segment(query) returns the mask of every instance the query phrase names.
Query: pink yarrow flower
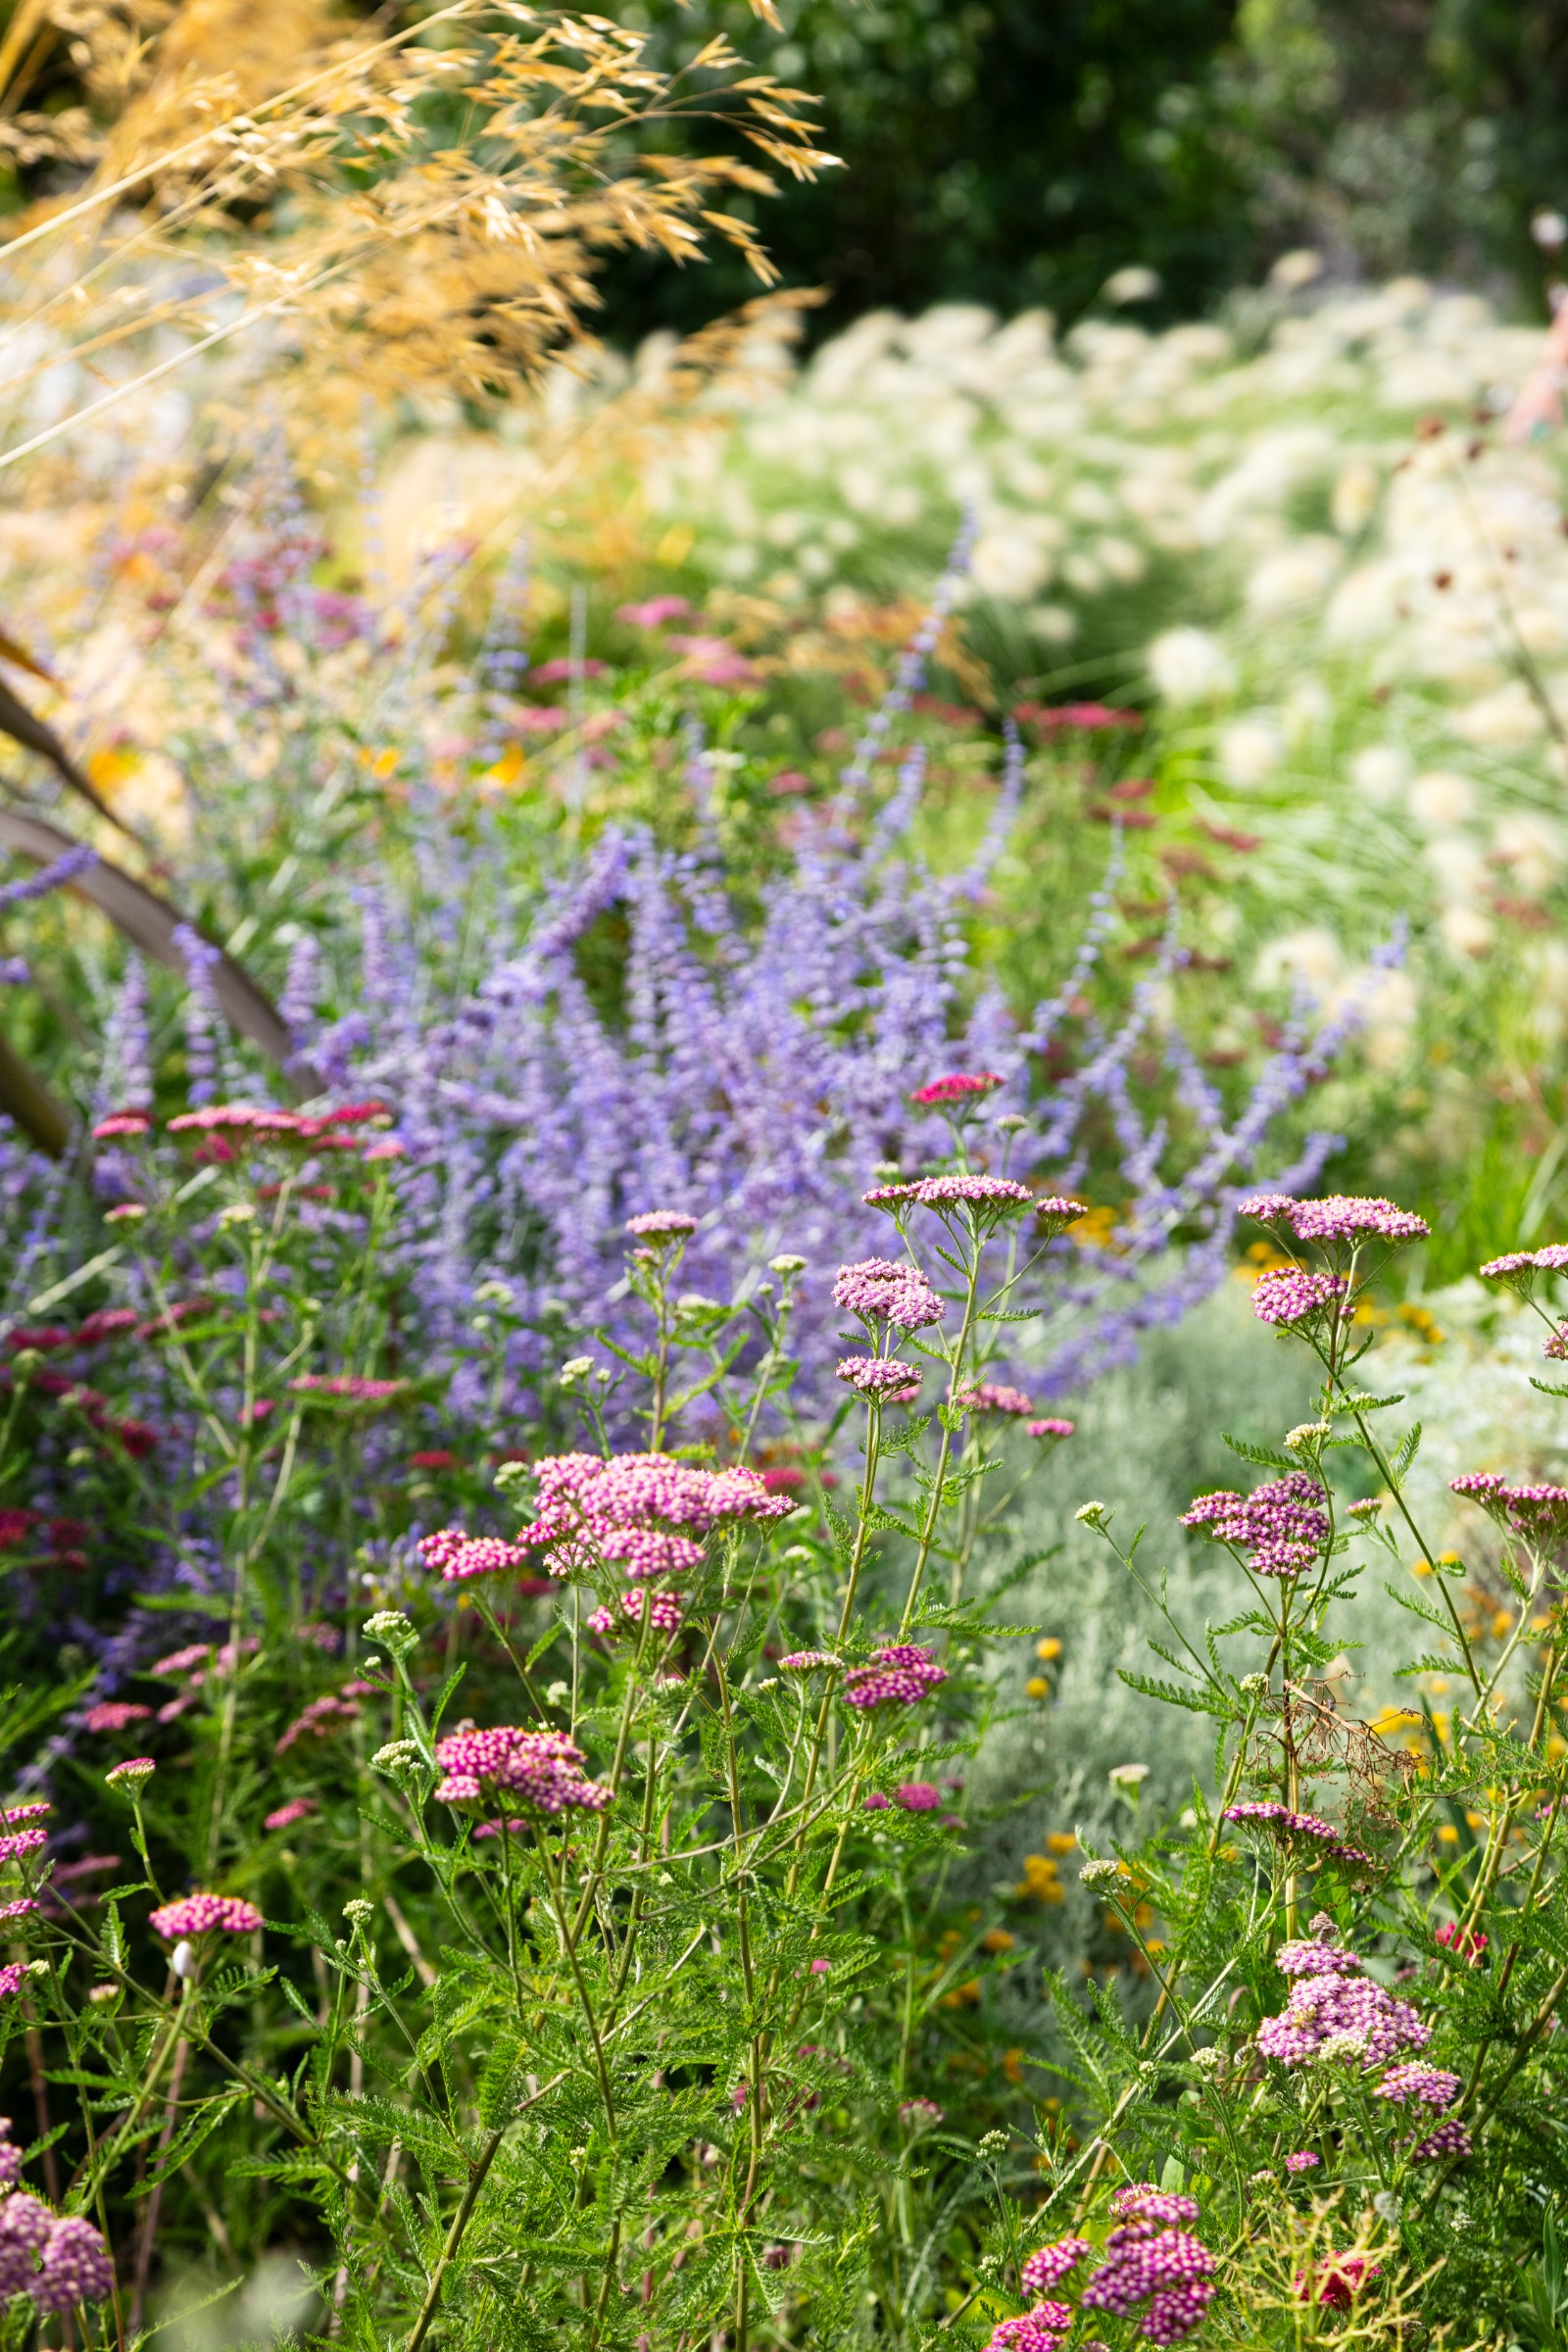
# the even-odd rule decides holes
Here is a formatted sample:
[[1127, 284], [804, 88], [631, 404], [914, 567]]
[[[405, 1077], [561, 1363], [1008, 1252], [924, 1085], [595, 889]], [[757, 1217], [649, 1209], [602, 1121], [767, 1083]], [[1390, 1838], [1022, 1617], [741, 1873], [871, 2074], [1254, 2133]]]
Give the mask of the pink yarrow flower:
[[863, 1711], [891, 1704], [913, 1705], [948, 1678], [947, 1669], [938, 1663], [930, 1651], [912, 1642], [884, 1645], [873, 1652], [870, 1664], [851, 1670], [846, 1676], [843, 1692], [845, 1703]]
[[878, 1257], [840, 1267], [833, 1286], [834, 1303], [869, 1323], [891, 1323], [906, 1331], [929, 1326], [942, 1320], [947, 1304], [917, 1268]]
[[865, 1204], [899, 1208], [906, 1204], [936, 1208], [966, 1207], [992, 1217], [1020, 1211], [1034, 1204], [1034, 1197], [1026, 1186], [1012, 1179], [968, 1173], [957, 1173], [876, 1187], [861, 1196]]
[[916, 1105], [942, 1105], [981, 1098], [993, 1092], [1004, 1083], [1001, 1075], [994, 1072], [954, 1073], [931, 1082], [913, 1092], [909, 1099]]
[[853, 1356], [839, 1360], [835, 1376], [871, 1401], [883, 1404], [910, 1404], [917, 1398], [922, 1377], [919, 1368], [895, 1358]]
[[939, 1809], [943, 1801], [940, 1789], [934, 1785], [927, 1782], [908, 1782], [898, 1786], [894, 1792], [895, 1802], [904, 1809], [912, 1812], [925, 1812]]
[[1287, 2155], [1285, 2159], [1285, 2170], [1292, 2174], [1300, 2174], [1319, 2168], [1322, 2158], [1313, 2150], [1299, 2150]]
[[265, 1925], [260, 1910], [242, 1898], [200, 1891], [160, 1907], [150, 1915], [148, 1924], [154, 1933], [167, 1941], [177, 1942], [216, 1933], [234, 1935], [251, 1933]]
[[1294, 1577], [1314, 1564], [1329, 1534], [1325, 1490], [1305, 1472], [1294, 1472], [1258, 1487], [1248, 1497], [1227, 1490], [1197, 1497], [1179, 1522], [1247, 1554], [1247, 1565], [1256, 1574], [1273, 1577]]
[[1252, 1311], [1258, 1320], [1280, 1327], [1294, 1327], [1315, 1320], [1345, 1299], [1348, 1286], [1343, 1276], [1293, 1269], [1273, 1269], [1261, 1275], [1252, 1290]]
[[318, 1809], [316, 1800], [301, 1797], [289, 1801], [265, 1817], [263, 1828], [270, 1832], [275, 1832], [292, 1826], [296, 1823], [313, 1815]]
[[538, 1815], [553, 1816], [567, 1810], [600, 1811], [612, 1801], [611, 1789], [584, 1777], [585, 1755], [565, 1734], [502, 1725], [493, 1729], [453, 1734], [436, 1743], [435, 1760], [446, 1776], [433, 1791], [437, 1799], [455, 1805], [475, 1804], [490, 1793], [505, 1792]]
[[1071, 1420], [1049, 1417], [1030, 1420], [1026, 1426], [1026, 1434], [1031, 1438], [1039, 1440], [1065, 1440], [1075, 1433], [1075, 1425]]
[[635, 1215], [626, 1221], [624, 1230], [635, 1238], [657, 1243], [669, 1243], [686, 1239], [697, 1230], [698, 1220], [693, 1214], [673, 1209], [657, 1209]]
[[1259, 1194], [1241, 1202], [1237, 1213], [1266, 1225], [1285, 1225], [1298, 1240], [1325, 1243], [1381, 1239], [1397, 1245], [1428, 1237], [1430, 1229], [1424, 1220], [1384, 1198], [1338, 1196], [1302, 1200], [1279, 1194]]
[[1023, 1391], [1003, 1384], [981, 1383], [959, 1393], [955, 1400], [957, 1406], [971, 1414], [989, 1414], [1023, 1419], [1034, 1411], [1033, 1401]]

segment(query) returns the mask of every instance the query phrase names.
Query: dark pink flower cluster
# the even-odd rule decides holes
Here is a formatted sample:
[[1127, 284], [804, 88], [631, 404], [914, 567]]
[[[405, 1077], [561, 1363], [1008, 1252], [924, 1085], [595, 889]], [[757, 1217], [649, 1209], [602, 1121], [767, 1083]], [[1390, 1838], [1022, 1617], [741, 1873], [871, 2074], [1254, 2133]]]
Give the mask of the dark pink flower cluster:
[[590, 1613], [585, 1621], [588, 1631], [604, 1636], [623, 1630], [623, 1622], [640, 1626], [645, 1616], [651, 1629], [664, 1633], [677, 1633], [684, 1619], [679, 1599], [672, 1593], [644, 1586], [623, 1592], [619, 1597], [618, 1608], [607, 1603]]
[[1030, 1438], [1041, 1440], [1048, 1439], [1064, 1440], [1074, 1435], [1075, 1425], [1072, 1421], [1057, 1417], [1031, 1419], [1027, 1424], [1026, 1433]]
[[24, 1963], [10, 1963], [0, 1967], [0, 1998], [10, 1997], [20, 1990], [27, 1972]]
[[865, 1204], [897, 1207], [906, 1204], [938, 1208], [965, 1206], [1004, 1215], [1032, 1205], [1034, 1198], [1026, 1186], [1012, 1179], [970, 1173], [956, 1173], [878, 1186], [861, 1196]]
[[1247, 1565], [1257, 1575], [1292, 1578], [1314, 1564], [1329, 1534], [1325, 1491], [1306, 1472], [1294, 1472], [1261, 1486], [1245, 1497], [1228, 1490], [1197, 1497], [1180, 1522], [1247, 1553]]
[[1054, 2301], [1045, 2301], [1028, 2313], [1000, 2323], [989, 2339], [985, 2352], [1055, 2352], [1071, 2325], [1073, 2316], [1070, 2306]]
[[1222, 1819], [1238, 1822], [1256, 1821], [1287, 1840], [1308, 1840], [1322, 1847], [1324, 1859], [1335, 1858], [1364, 1865], [1371, 1859], [1363, 1850], [1347, 1842], [1333, 1826], [1316, 1816], [1296, 1812], [1274, 1800], [1242, 1800], [1224, 1809]]
[[938, 1810], [942, 1802], [941, 1792], [937, 1786], [928, 1782], [910, 1782], [897, 1786], [893, 1800], [903, 1809], [912, 1812], [926, 1812]]
[[589, 1553], [604, 1557], [605, 1544], [619, 1530], [671, 1529], [696, 1540], [723, 1524], [787, 1517], [795, 1506], [789, 1495], [770, 1494], [760, 1473], [741, 1466], [713, 1472], [679, 1462], [665, 1453], [633, 1453], [606, 1458], [579, 1453], [541, 1457], [532, 1468], [538, 1491], [538, 1519], [518, 1532], [517, 1544], [544, 1551], [552, 1573], [567, 1573], [588, 1546]]
[[1024, 1419], [1034, 1411], [1033, 1400], [1020, 1390], [1004, 1384], [980, 1383], [958, 1394], [955, 1400], [959, 1407], [972, 1414], [993, 1414]]
[[1461, 2087], [1460, 2078], [1456, 2074], [1418, 2062], [1397, 2065], [1391, 2069], [1376, 2087], [1375, 2096], [1397, 2103], [1411, 2102], [1440, 2109], [1451, 2105]]
[[1290, 2068], [1305, 2063], [1332, 2041], [1337, 2049], [1368, 2066], [1388, 2062], [1403, 2050], [1424, 2048], [1432, 2033], [1411, 2005], [1396, 1999], [1372, 1981], [1351, 1971], [1361, 1966], [1354, 1956], [1325, 1941], [1284, 1946], [1276, 1962], [1294, 1981], [1285, 2011], [1263, 2022], [1255, 2037], [1258, 2051]]
[[874, 1650], [870, 1664], [852, 1670], [845, 1678], [844, 1696], [847, 1703], [864, 1711], [888, 1704], [911, 1705], [947, 1679], [947, 1669], [938, 1664], [930, 1651], [915, 1643], [895, 1643]]
[[436, 1744], [435, 1760], [446, 1776], [433, 1792], [438, 1799], [454, 1805], [477, 1803], [496, 1791], [510, 1794], [535, 1812], [551, 1816], [569, 1809], [600, 1811], [612, 1801], [611, 1788], [585, 1779], [583, 1753], [567, 1736], [557, 1732], [503, 1726], [451, 1734]]
[[870, 1323], [891, 1323], [904, 1330], [925, 1328], [942, 1320], [947, 1305], [918, 1268], [876, 1257], [839, 1267], [832, 1294], [835, 1304]]
[[1238, 1213], [1266, 1225], [1287, 1225], [1298, 1240], [1323, 1243], [1358, 1241], [1372, 1237], [1398, 1244], [1428, 1237], [1430, 1229], [1422, 1218], [1382, 1198], [1336, 1196], [1300, 1200], [1279, 1194], [1261, 1194], [1241, 1201]]
[[47, 1834], [42, 1828], [25, 1828], [0, 1836], [0, 1863], [14, 1861], [41, 1851], [47, 1843]]
[[10, 2140], [11, 2120], [0, 2116], [0, 2299], [26, 2292], [40, 2314], [65, 2313], [78, 2304], [104, 2301], [113, 2290], [114, 2273], [105, 2240], [96, 2228], [80, 2216], [56, 2217], [37, 2197], [16, 2187], [22, 2170], [22, 2151]]
[[149, 1707], [135, 1702], [114, 1701], [101, 1701], [89, 1709], [84, 1719], [84, 1727], [91, 1732], [117, 1732], [128, 1728], [131, 1724], [150, 1719], [152, 1711]]
[[1141, 2334], [1153, 2344], [1181, 2343], [1200, 2323], [1213, 2293], [1215, 2257], [1190, 2230], [1171, 2224], [1198, 2220], [1195, 2201], [1142, 2185], [1118, 2191], [1111, 2209], [1122, 2217], [1105, 2240], [1104, 2257], [1080, 2293], [1080, 2307], [1126, 2317], [1145, 2304], [1139, 2323]]
[[1309, 2150], [1301, 2150], [1287, 2155], [1285, 2159], [1285, 2168], [1288, 2173], [1300, 2174], [1319, 2168], [1322, 2159], [1316, 2152]]
[[[98, 2230], [82, 2216], [54, 2217], [41, 2249], [41, 2269], [25, 2283], [35, 2307], [44, 2314], [69, 2312], [77, 2305], [105, 2301], [114, 2289], [114, 2269], [105, 2240]], [[4, 2208], [0, 2206], [0, 2226], [4, 2218]]]
[[[1310, 1937], [1287, 1942], [1276, 1951], [1275, 1965], [1283, 1974], [1293, 1978], [1336, 1973], [1353, 1975], [1362, 1974], [1365, 1965], [1360, 1956], [1333, 1942], [1328, 1928]], [[1326, 1913], [1312, 1923], [1316, 1930]]]
[[1037, 2295], [1057, 2284], [1093, 2250], [1088, 2239], [1070, 2237], [1040, 2248], [1025, 2261], [1020, 2274], [1022, 2289], [1028, 2294]]
[[910, 1404], [917, 1398], [922, 1376], [919, 1368], [895, 1358], [853, 1356], [840, 1360], [836, 1367], [836, 1377], [871, 1401], [883, 1404]]
[[1294, 1327], [1312, 1320], [1330, 1309], [1338, 1309], [1347, 1290], [1345, 1277], [1291, 1268], [1266, 1271], [1253, 1286], [1252, 1310], [1258, 1320], [1277, 1327]]
[[1410, 2150], [1412, 2161], [1432, 2161], [1446, 2157], [1465, 2157], [1472, 2152], [1473, 2143], [1470, 2132], [1462, 2122], [1455, 2118], [1447, 2118], [1438, 2126], [1434, 2132], [1414, 2146]]
[[1548, 1359], [1558, 1361], [1568, 1360], [1568, 1324], [1563, 1324], [1543, 1343], [1543, 1354]]
[[994, 1072], [955, 1073], [936, 1080], [914, 1091], [908, 1099], [917, 1105], [930, 1105], [952, 1103], [990, 1094], [1004, 1083], [1002, 1076]]
[[521, 1568], [527, 1555], [515, 1544], [495, 1537], [470, 1537], [464, 1531], [450, 1527], [436, 1531], [420, 1540], [418, 1547], [425, 1565], [439, 1571], [443, 1581], [461, 1581]]
[[178, 1941], [212, 1933], [248, 1934], [264, 1926], [262, 1914], [254, 1905], [241, 1898], [200, 1891], [162, 1906], [150, 1915], [149, 1925], [155, 1934], [168, 1941]]
[[359, 1720], [361, 1711], [357, 1703], [360, 1697], [374, 1693], [376, 1686], [356, 1679], [345, 1686], [339, 1692], [323, 1694], [308, 1704], [299, 1717], [279, 1736], [275, 1752], [280, 1756], [305, 1738], [323, 1739]]

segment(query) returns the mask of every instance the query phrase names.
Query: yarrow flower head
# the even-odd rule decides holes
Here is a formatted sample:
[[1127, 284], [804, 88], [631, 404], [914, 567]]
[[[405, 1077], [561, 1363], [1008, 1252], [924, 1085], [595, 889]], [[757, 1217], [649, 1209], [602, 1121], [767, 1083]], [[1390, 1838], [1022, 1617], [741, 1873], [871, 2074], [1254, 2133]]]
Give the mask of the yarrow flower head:
[[887, 1207], [896, 1212], [906, 1206], [923, 1206], [939, 1210], [967, 1207], [978, 1220], [987, 1224], [1034, 1205], [1034, 1197], [1026, 1186], [1012, 1179], [970, 1173], [956, 1173], [878, 1186], [861, 1196], [866, 1205]]
[[1228, 1490], [1198, 1497], [1179, 1522], [1247, 1553], [1247, 1564], [1255, 1574], [1283, 1578], [1296, 1576], [1314, 1564], [1329, 1534], [1325, 1491], [1316, 1479], [1301, 1470], [1263, 1485], [1245, 1497]]
[[898, 1786], [893, 1793], [896, 1803], [904, 1809], [912, 1812], [936, 1811], [942, 1804], [941, 1790], [930, 1782], [909, 1782]]
[[1406, 2063], [1393, 2067], [1376, 2087], [1375, 2096], [1397, 2103], [1412, 2103], [1441, 2109], [1452, 2104], [1462, 2085], [1456, 2074], [1421, 2063]]
[[1287, 2155], [1285, 2159], [1285, 2169], [1288, 2173], [1297, 2174], [1304, 2173], [1318, 2168], [1322, 2158], [1313, 2150], [1299, 2150]]
[[[1530, 1295], [1536, 1274], [1568, 1272], [1568, 1245], [1549, 1245], [1537, 1250], [1507, 1252], [1483, 1264], [1478, 1270], [1483, 1279], [1504, 1282], [1525, 1296]], [[1548, 1341], [1545, 1351], [1553, 1354], [1552, 1345]]]
[[1338, 1859], [1365, 1865], [1370, 1859], [1362, 1849], [1347, 1843], [1332, 1825], [1313, 1815], [1297, 1812], [1274, 1800], [1243, 1800], [1225, 1808], [1221, 1818], [1235, 1822], [1257, 1822], [1288, 1842], [1302, 1842], [1318, 1847], [1322, 1859]]
[[1271, 1270], [1260, 1276], [1252, 1292], [1252, 1310], [1256, 1319], [1281, 1328], [1294, 1328], [1321, 1318], [1327, 1311], [1339, 1309], [1348, 1289], [1343, 1276], [1301, 1271], [1293, 1268]]
[[863, 1711], [887, 1705], [909, 1705], [918, 1702], [927, 1692], [948, 1679], [947, 1669], [937, 1662], [930, 1651], [915, 1643], [895, 1643], [874, 1650], [870, 1664], [853, 1670], [845, 1676], [843, 1694], [846, 1704]]
[[1423, 1219], [1383, 1198], [1335, 1196], [1303, 1200], [1278, 1194], [1258, 1194], [1239, 1202], [1238, 1213], [1265, 1225], [1286, 1226], [1298, 1241], [1352, 1242], [1375, 1237], [1397, 1245], [1428, 1237], [1430, 1229]]
[[1473, 2141], [1468, 2128], [1456, 2118], [1447, 2118], [1437, 2127], [1436, 2131], [1413, 2146], [1410, 2151], [1412, 2162], [1434, 2161], [1445, 2157], [1461, 2158], [1472, 2153]]
[[[643, 1579], [679, 1572], [698, 1564], [701, 1539], [719, 1526], [783, 1518], [796, 1507], [790, 1494], [770, 1493], [761, 1473], [741, 1465], [715, 1471], [698, 1468], [661, 1452], [601, 1457], [582, 1453], [543, 1456], [532, 1465], [538, 1515], [514, 1541], [517, 1554], [538, 1549], [550, 1574], [564, 1577], [605, 1561], [623, 1560], [630, 1574]], [[642, 1540], [652, 1534], [680, 1540], [672, 1544], [651, 1544]]]
[[1030, 1438], [1038, 1440], [1064, 1440], [1074, 1435], [1075, 1425], [1072, 1421], [1057, 1417], [1048, 1417], [1029, 1420], [1026, 1426], [1026, 1433]]
[[936, 2103], [921, 2096], [901, 2104], [898, 2111], [900, 2120], [908, 2131], [918, 2132], [934, 2128], [945, 2119], [945, 2111]]
[[780, 1672], [805, 1673], [815, 1670], [837, 1670], [842, 1662], [833, 1654], [825, 1651], [806, 1650], [786, 1654], [777, 1660]]
[[878, 1257], [840, 1267], [833, 1288], [833, 1302], [870, 1324], [891, 1323], [905, 1330], [924, 1328], [941, 1321], [947, 1305], [917, 1268]]
[[917, 1398], [922, 1376], [919, 1368], [895, 1358], [853, 1356], [840, 1360], [836, 1367], [836, 1377], [871, 1401], [881, 1404], [910, 1404]]
[[942, 1105], [985, 1097], [1004, 1084], [1003, 1076], [994, 1072], [956, 1073], [942, 1077], [914, 1091], [908, 1100], [916, 1105]]
[[684, 1240], [697, 1230], [698, 1220], [695, 1215], [673, 1209], [657, 1209], [636, 1215], [626, 1221], [624, 1230], [634, 1238], [657, 1244], [666, 1244]]
[[1276, 1962], [1294, 1980], [1285, 2011], [1262, 2022], [1255, 2038], [1259, 2053], [1293, 2069], [1315, 2057], [1342, 2058], [1366, 2066], [1388, 2062], [1403, 2050], [1424, 2048], [1432, 2033], [1411, 2005], [1396, 1999], [1372, 1981], [1354, 1972], [1360, 1965], [1354, 1955], [1321, 1940], [1283, 1946]]
[[1057, 2284], [1082, 2263], [1092, 2250], [1089, 2240], [1076, 2237], [1069, 2237], [1042, 2247], [1028, 2257], [1021, 2269], [1020, 2283], [1025, 2294], [1038, 2295]]
[[502, 1791], [537, 1814], [554, 1816], [567, 1810], [600, 1811], [612, 1799], [611, 1789], [584, 1777], [585, 1755], [565, 1734], [502, 1725], [493, 1729], [454, 1733], [436, 1743], [435, 1760], [445, 1776], [433, 1791], [437, 1799], [453, 1805], [474, 1805]]
[[1451, 1491], [1477, 1502], [1497, 1524], [1531, 1540], [1544, 1543], [1561, 1540], [1568, 1532], [1568, 1489], [1552, 1485], [1514, 1486], [1497, 1472], [1466, 1472], [1448, 1483]]
[[126, 1788], [134, 1791], [139, 1790], [157, 1770], [155, 1758], [142, 1756], [126, 1759], [111, 1768], [105, 1775], [106, 1785], [116, 1788]]
[[148, 1924], [158, 1936], [172, 1943], [214, 1933], [238, 1935], [255, 1932], [264, 1925], [262, 1913], [243, 1898], [200, 1892], [176, 1900], [152, 1911]]
[[1116, 2316], [1130, 2316], [1140, 2304], [1148, 2305], [1140, 2319], [1140, 2333], [1152, 2343], [1163, 2345], [1181, 2342], [1199, 2325], [1214, 2291], [1212, 2278], [1217, 2259], [1189, 2229], [1174, 2225], [1198, 2220], [1197, 2204], [1189, 2197], [1140, 2184], [1117, 2191], [1110, 2205], [1119, 2222], [1106, 2238], [1103, 2259], [1079, 2295], [1082, 2310], [1101, 2309]]
[[958, 1407], [971, 1414], [990, 1414], [1022, 1419], [1033, 1413], [1033, 1400], [1020, 1390], [1004, 1384], [980, 1383], [957, 1394], [955, 1400]]
[[65, 2313], [79, 2304], [103, 2302], [114, 2292], [114, 2268], [103, 2234], [82, 2216], [53, 2217], [41, 2250], [41, 2266], [37, 2276], [27, 2281], [27, 2290], [39, 2313]]

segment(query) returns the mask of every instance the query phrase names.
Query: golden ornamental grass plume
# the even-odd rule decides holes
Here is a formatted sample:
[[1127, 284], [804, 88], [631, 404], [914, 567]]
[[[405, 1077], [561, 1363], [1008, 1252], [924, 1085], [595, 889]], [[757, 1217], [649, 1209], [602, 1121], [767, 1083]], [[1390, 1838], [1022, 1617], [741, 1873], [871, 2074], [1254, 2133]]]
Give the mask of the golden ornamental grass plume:
[[[0, 251], [0, 467], [14, 465], [208, 351], [230, 345], [287, 380], [291, 413], [330, 436], [369, 398], [447, 393], [479, 411], [515, 393], [549, 355], [584, 336], [600, 257], [632, 246], [695, 261], [713, 237], [739, 248], [765, 284], [773, 275], [752, 224], [732, 205], [770, 192], [778, 172], [807, 177], [833, 161], [813, 144], [804, 94], [753, 73], [720, 36], [676, 75], [648, 69], [644, 36], [599, 17], [536, 11], [512, 0], [457, 0], [422, 17], [384, 11], [371, 24], [349, 25], [319, 0], [187, 0], [184, 6], [23, 0], [0, 46], [0, 144], [76, 186], [36, 201]], [[82, 103], [38, 117], [21, 104], [41, 46], [67, 41]], [[753, 155], [654, 152], [647, 133], [671, 122], [719, 117]], [[39, 378], [51, 372], [56, 390], [40, 412]]]

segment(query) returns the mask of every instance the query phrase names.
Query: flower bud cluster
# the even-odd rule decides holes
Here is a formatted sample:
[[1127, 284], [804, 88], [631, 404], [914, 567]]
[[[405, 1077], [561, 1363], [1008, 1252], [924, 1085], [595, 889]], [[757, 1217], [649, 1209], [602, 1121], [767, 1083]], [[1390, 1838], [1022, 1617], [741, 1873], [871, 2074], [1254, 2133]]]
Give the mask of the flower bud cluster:
[[148, 1923], [154, 1933], [167, 1941], [181, 1941], [211, 1933], [247, 1934], [263, 1927], [263, 1916], [255, 1906], [241, 1898], [199, 1891], [153, 1910]]
[[896, 1358], [851, 1356], [840, 1360], [836, 1367], [836, 1377], [871, 1401], [883, 1404], [910, 1404], [917, 1398], [922, 1376], [919, 1368]]
[[1343, 1276], [1290, 1269], [1275, 1269], [1262, 1274], [1253, 1288], [1252, 1310], [1257, 1319], [1274, 1326], [1294, 1328], [1311, 1322], [1346, 1298], [1347, 1283]]

